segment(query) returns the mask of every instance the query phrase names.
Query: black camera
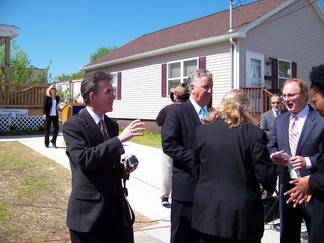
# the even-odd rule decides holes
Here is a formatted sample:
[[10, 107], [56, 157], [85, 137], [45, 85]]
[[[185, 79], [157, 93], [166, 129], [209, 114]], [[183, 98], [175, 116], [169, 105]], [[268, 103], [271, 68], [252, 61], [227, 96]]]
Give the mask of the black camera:
[[134, 166], [139, 163], [139, 162], [136, 156], [132, 154], [128, 156], [123, 159], [123, 161], [126, 161], [126, 164], [127, 168], [130, 168]]

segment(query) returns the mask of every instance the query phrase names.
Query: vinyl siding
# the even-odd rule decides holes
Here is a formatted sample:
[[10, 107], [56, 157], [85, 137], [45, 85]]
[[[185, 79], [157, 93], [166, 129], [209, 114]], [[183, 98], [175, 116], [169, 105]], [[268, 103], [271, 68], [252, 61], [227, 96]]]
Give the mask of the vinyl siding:
[[105, 68], [99, 70], [110, 72], [122, 71], [122, 82], [121, 95], [122, 99], [114, 101], [113, 111], [108, 116], [121, 119], [134, 119], [139, 118], [145, 120], [155, 120], [158, 113], [164, 106], [171, 103], [170, 97], [161, 97], [161, 65], [169, 62], [192, 58], [206, 57], [206, 68], [213, 73], [214, 80], [213, 99], [213, 107], [219, 103], [225, 92], [229, 91], [229, 81], [230, 77], [229, 72], [230, 68], [229, 63], [229, 47], [228, 43], [211, 46], [200, 48], [184, 51], [180, 53], [165, 55], [136, 62]]
[[[216, 44], [158, 56], [107, 67], [99, 70], [111, 72], [122, 72], [121, 100], [115, 100], [114, 105], [114, 110], [109, 115], [110, 117], [124, 119], [134, 119], [138, 118], [146, 120], [155, 120], [158, 113], [164, 106], [171, 103], [170, 97], [161, 97], [161, 65], [170, 62], [193, 58], [206, 57], [206, 68], [213, 73], [214, 86], [213, 89], [213, 107], [217, 106], [226, 92], [232, 88], [230, 71], [231, 69], [230, 63], [229, 42], [224, 42]], [[266, 61], [268, 57], [283, 59], [292, 61], [297, 63], [297, 77], [307, 80], [309, 72], [313, 66], [323, 63], [324, 59], [324, 47], [323, 43], [324, 37], [324, 24], [315, 12], [313, 8], [307, 0], [300, 0], [289, 7], [267, 19], [262, 23], [253, 28], [246, 33], [246, 38], [236, 39], [237, 45], [234, 63], [238, 65], [237, 70], [233, 73], [234, 83], [241, 87], [246, 85], [245, 76], [245, 55], [246, 51], [254, 52], [264, 54]], [[271, 71], [270, 66], [265, 66], [265, 75], [271, 75]]]
[[[239, 40], [240, 50], [240, 56], [241, 60], [245, 60], [245, 52], [250, 51], [264, 54], [266, 59], [270, 56], [277, 59], [289, 60], [297, 63], [297, 77], [308, 81], [308, 76], [312, 67], [324, 62], [324, 47], [323, 43], [324, 37], [324, 25], [307, 0], [302, 0], [297, 2], [287, 9], [278, 13], [267, 20], [247, 33], [247, 38]], [[243, 77], [241, 85], [245, 86], [245, 65], [240, 65], [240, 76]], [[271, 74], [269, 67], [265, 67], [265, 75], [269, 75]]]

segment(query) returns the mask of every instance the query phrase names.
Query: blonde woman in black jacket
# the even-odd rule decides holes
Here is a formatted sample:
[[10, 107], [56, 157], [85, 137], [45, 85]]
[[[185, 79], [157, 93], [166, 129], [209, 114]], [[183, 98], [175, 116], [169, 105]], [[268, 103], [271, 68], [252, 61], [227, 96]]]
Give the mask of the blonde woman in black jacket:
[[197, 179], [198, 183], [195, 191], [192, 215], [192, 227], [199, 231], [200, 243], [260, 243], [264, 229], [264, 211], [261, 198], [260, 183], [270, 197], [275, 188], [276, 180], [275, 168], [270, 158], [267, 148], [267, 140], [266, 133], [258, 127], [255, 121], [249, 114], [249, 99], [243, 91], [237, 90], [230, 90], [224, 97], [219, 107], [210, 112], [205, 124], [197, 127], [194, 137], [192, 167], [193, 177]]
[[[58, 111], [59, 107], [60, 97], [56, 95], [56, 89], [54, 85], [52, 85], [47, 89], [45, 99], [44, 97], [43, 111], [45, 122], [44, 127], [45, 125], [45, 138], [44, 143], [45, 141], [45, 147], [49, 148], [49, 142], [51, 142], [54, 148], [58, 148], [56, 146], [56, 141], [59, 130], [58, 115]], [[53, 123], [54, 130], [53, 135], [51, 141], [49, 141], [49, 135], [51, 127], [51, 123]]]

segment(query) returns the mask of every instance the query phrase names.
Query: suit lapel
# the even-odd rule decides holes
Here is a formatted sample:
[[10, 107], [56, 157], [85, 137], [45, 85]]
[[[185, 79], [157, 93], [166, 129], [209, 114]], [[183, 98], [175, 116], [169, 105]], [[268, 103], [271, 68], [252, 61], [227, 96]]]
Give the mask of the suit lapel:
[[306, 142], [308, 137], [310, 134], [316, 123], [316, 119], [315, 112], [312, 110], [310, 110], [306, 118], [301, 134], [299, 139], [298, 144], [296, 151], [297, 156], [298, 155], [302, 149]]
[[272, 108], [271, 110], [269, 110], [270, 124], [274, 124], [273, 123], [275, 119], [275, 117], [273, 113], [273, 112]]
[[289, 141], [289, 130], [290, 116], [290, 112], [287, 112], [283, 118], [282, 122], [283, 130], [282, 136], [286, 136], [283, 138], [284, 144], [284, 148], [286, 148], [285, 150], [289, 151], [291, 155]]
[[116, 127], [115, 125], [110, 118], [105, 115], [104, 118], [104, 120], [106, 125], [107, 131], [109, 135], [109, 139], [110, 138], [114, 137], [118, 135], [118, 130], [116, 133]]
[[192, 121], [196, 126], [201, 125], [201, 123], [199, 119], [199, 117], [195, 109], [190, 100], [187, 100], [184, 104], [186, 109], [185, 109], [188, 115], [187, 117], [191, 117], [190, 118]]
[[102, 139], [99, 129], [97, 125], [87, 110], [88, 109], [83, 109], [81, 113], [80, 114], [83, 118], [86, 125], [86, 129], [92, 132], [87, 133], [89, 134], [89, 135], [97, 145], [98, 141], [101, 141]]

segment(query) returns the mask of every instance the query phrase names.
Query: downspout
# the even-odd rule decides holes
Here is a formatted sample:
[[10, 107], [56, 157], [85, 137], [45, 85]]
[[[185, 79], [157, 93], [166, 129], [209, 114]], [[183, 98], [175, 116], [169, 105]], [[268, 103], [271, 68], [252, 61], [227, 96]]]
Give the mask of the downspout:
[[233, 57], [233, 52], [235, 56], [236, 54], [236, 49], [237, 45], [235, 41], [234, 41], [232, 37], [229, 38], [230, 44], [230, 63], [231, 61], [230, 69], [231, 75], [230, 73], [231, 83], [231, 88], [234, 89], [238, 89], [237, 84], [236, 76], [234, 74], [235, 72], [234, 63], [236, 63], [235, 61], [235, 57]]
[[[234, 87], [234, 83], [233, 76], [234, 78], [233, 71], [234, 73], [233, 62], [233, 46], [236, 47], [236, 43], [234, 42], [232, 37], [229, 38], [230, 44], [230, 75], [231, 89], [235, 88]], [[228, 32], [231, 34], [233, 32], [232, 21], [232, 14], [233, 4], [233, 0], [230, 0], [230, 27]]]

